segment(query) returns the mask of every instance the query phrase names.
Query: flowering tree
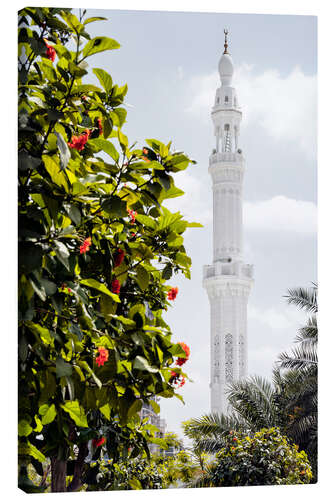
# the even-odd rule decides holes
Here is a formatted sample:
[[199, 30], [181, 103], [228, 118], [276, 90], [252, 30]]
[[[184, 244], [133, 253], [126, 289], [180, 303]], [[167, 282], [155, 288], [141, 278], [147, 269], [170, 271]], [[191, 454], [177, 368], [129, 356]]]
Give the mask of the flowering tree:
[[[176, 297], [178, 290], [167, 285], [169, 279], [180, 271], [189, 279], [191, 259], [186, 254], [182, 235], [187, 228], [200, 225], [186, 222], [180, 213], [172, 213], [163, 206], [163, 200], [184, 194], [174, 183], [173, 174], [187, 168], [193, 161], [181, 152], [171, 152], [170, 145], [151, 138], [143, 148], [131, 146], [121, 129], [126, 119], [126, 110], [122, 106], [128, 87], [115, 85], [110, 74], [100, 68], [92, 68], [100, 85], [84, 84], [82, 78], [88, 74], [88, 60], [96, 53], [120, 48], [116, 40], [100, 36], [92, 39], [86, 30], [89, 23], [103, 18], [84, 18], [85, 12], [78, 18], [69, 9], [49, 8], [25, 8], [19, 12], [19, 154], [19, 440], [20, 484], [26, 491], [37, 491], [27, 478], [26, 467], [31, 463], [42, 478], [46, 473], [41, 464], [50, 459], [52, 491], [76, 491], [83, 485], [88, 452], [97, 460], [103, 448], [114, 462], [130, 453], [133, 458], [144, 449], [149, 456], [147, 444], [150, 435], [141, 425], [139, 415], [143, 402], [150, 404], [157, 413], [160, 409], [151, 396], [182, 398], [175, 390], [185, 379], [179, 360], [188, 360], [189, 349], [171, 340], [171, 331], [161, 315]], [[42, 479], [39, 491], [46, 486]]]

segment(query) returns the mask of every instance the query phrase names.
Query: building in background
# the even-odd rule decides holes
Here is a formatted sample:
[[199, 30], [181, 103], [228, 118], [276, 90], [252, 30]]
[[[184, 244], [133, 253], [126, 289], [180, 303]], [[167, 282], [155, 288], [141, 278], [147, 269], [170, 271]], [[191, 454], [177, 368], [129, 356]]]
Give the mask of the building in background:
[[209, 296], [211, 329], [210, 340], [211, 372], [210, 379], [211, 411], [228, 413], [226, 391], [228, 384], [247, 375], [247, 307], [249, 294], [253, 283], [253, 266], [243, 263], [242, 252], [243, 248], [242, 239], [243, 228], [242, 217], [242, 189], [244, 170], [244, 158], [239, 145], [240, 129], [242, 114], [235, 89], [232, 85], [234, 67], [232, 59], [228, 52], [227, 30], [225, 30], [224, 52], [219, 61], [219, 69], [221, 85], [216, 92], [215, 103], [211, 112], [216, 140], [216, 146], [209, 159], [209, 172], [212, 178], [213, 186], [213, 264], [204, 266], [203, 285]]

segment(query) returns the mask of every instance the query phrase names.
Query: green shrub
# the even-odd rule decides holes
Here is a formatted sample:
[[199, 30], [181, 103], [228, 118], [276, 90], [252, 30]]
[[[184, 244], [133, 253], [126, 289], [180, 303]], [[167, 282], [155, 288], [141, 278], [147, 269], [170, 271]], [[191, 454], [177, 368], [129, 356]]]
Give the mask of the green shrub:
[[207, 472], [202, 485], [219, 486], [271, 485], [284, 484], [304, 484], [309, 483], [312, 477], [312, 471], [306, 453], [298, 450], [297, 446], [289, 443], [286, 437], [281, 434], [278, 428], [263, 429], [251, 436], [244, 433], [231, 431], [226, 440], [225, 446], [217, 455], [216, 461]]

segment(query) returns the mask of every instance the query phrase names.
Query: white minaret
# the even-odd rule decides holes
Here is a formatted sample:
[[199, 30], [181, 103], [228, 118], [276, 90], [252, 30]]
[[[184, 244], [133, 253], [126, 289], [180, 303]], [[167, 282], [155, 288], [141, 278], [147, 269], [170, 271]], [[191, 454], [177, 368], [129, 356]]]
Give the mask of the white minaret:
[[247, 303], [252, 284], [253, 266], [242, 262], [242, 189], [244, 170], [244, 160], [239, 144], [239, 135], [242, 113], [239, 107], [235, 88], [231, 86], [234, 68], [232, 60], [228, 52], [227, 32], [225, 29], [225, 49], [219, 63], [221, 85], [216, 92], [215, 103], [211, 112], [216, 140], [216, 146], [209, 159], [209, 170], [213, 183], [213, 264], [204, 266], [204, 274], [203, 285], [207, 291], [210, 303], [211, 317], [211, 374], [210, 378], [211, 400], [211, 411], [228, 413], [227, 400], [225, 391], [229, 383], [247, 375]]

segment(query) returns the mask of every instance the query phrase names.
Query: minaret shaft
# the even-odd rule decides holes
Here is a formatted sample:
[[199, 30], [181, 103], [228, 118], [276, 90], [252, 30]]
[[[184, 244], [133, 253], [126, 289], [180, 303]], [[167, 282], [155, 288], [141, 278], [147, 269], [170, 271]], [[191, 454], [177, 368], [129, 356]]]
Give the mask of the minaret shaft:
[[242, 115], [235, 90], [231, 85], [233, 70], [233, 62], [226, 49], [220, 60], [219, 67], [221, 82], [221, 87], [217, 89], [215, 101], [212, 111], [212, 117], [216, 139], [216, 147], [209, 159], [209, 170], [213, 186], [213, 264], [205, 266], [203, 284], [207, 291], [210, 302], [211, 318], [211, 332], [210, 336], [211, 348], [211, 411], [228, 413], [228, 405], [226, 391], [228, 384], [247, 375], [247, 303], [252, 284], [253, 266], [243, 263], [242, 189], [244, 172], [244, 159], [239, 146], [239, 132]]

